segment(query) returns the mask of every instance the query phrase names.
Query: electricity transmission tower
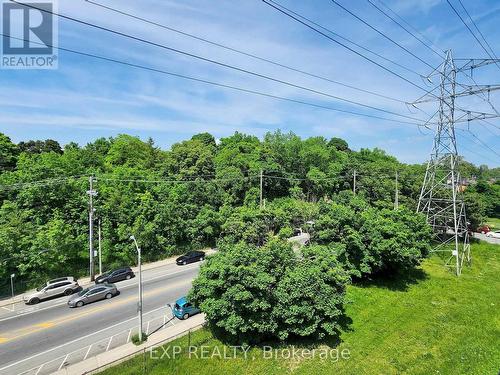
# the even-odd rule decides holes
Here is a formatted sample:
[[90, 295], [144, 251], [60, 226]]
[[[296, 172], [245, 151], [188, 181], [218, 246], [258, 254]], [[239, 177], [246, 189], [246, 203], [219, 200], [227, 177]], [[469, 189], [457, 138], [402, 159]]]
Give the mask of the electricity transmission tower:
[[[411, 104], [415, 106], [425, 102], [438, 101], [439, 109], [433, 117], [437, 115], [437, 125], [432, 149], [420, 195], [417, 211], [424, 213], [427, 219], [440, 243], [433, 251], [452, 252], [445, 265], [455, 269], [456, 274], [460, 276], [464, 262], [471, 263], [468, 225], [463, 197], [464, 184], [459, 172], [460, 157], [458, 152], [455, 131], [455, 124], [498, 117], [499, 114], [489, 100], [489, 92], [500, 89], [500, 85], [477, 85], [472, 74], [474, 69], [490, 64], [498, 63], [498, 59], [454, 59], [450, 49], [445, 55], [443, 63], [428, 78], [435, 75], [440, 76], [440, 85]], [[476, 95], [489, 104], [495, 113], [487, 113], [468, 110], [457, 106], [456, 99], [472, 95]], [[456, 76], [460, 74], [466, 75], [474, 84], [466, 85], [459, 82]], [[439, 95], [432, 93], [439, 87]]]

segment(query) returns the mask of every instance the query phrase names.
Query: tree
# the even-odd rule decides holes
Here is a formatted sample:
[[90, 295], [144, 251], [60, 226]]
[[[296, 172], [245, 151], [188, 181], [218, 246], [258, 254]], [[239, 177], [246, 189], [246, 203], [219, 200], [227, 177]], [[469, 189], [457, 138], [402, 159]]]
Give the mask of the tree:
[[200, 270], [199, 276], [194, 280], [189, 299], [205, 313], [208, 324], [215, 333], [227, 341], [242, 344], [254, 344], [271, 339], [284, 340], [292, 336], [309, 337], [322, 337], [336, 334], [341, 319], [346, 285], [349, 277], [336, 260], [332, 252], [320, 247], [313, 247], [306, 252], [302, 260], [297, 259], [288, 242], [273, 239], [261, 247], [241, 243], [232, 246], [222, 247], [219, 252], [208, 258]]
[[333, 147], [337, 150], [340, 151], [350, 151], [348, 144], [348, 143], [344, 140], [340, 138], [334, 137], [329, 140], [328, 145], [329, 147]]
[[0, 173], [5, 171], [9, 171], [15, 169], [17, 160], [17, 157], [19, 153], [19, 149], [15, 144], [11, 142], [10, 138], [2, 133], [0, 133]]
[[18, 146], [21, 152], [25, 152], [31, 154], [37, 154], [49, 152], [54, 152], [62, 155], [63, 151], [60, 145], [56, 140], [48, 139], [44, 141], [39, 140], [35, 141], [31, 140], [25, 142], [23, 141], [18, 144]]

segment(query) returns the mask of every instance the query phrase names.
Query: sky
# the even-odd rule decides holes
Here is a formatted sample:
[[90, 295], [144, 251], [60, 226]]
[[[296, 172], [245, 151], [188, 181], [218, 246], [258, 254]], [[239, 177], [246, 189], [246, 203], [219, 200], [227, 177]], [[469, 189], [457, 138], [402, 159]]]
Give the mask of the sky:
[[[175, 29], [327, 79], [316, 78], [227, 50], [97, 6], [83, 0], [58, 0], [58, 13], [223, 63], [327, 94], [322, 95], [224, 67], [64, 19], [57, 19], [59, 46], [153, 68], [323, 106], [396, 120], [415, 121], [366, 107], [370, 106], [424, 121], [439, 108], [436, 102], [419, 105], [418, 109], [406, 105], [440, 83], [437, 75], [428, 83], [414, 72], [426, 76], [443, 62], [441, 58], [364, 0], [337, 0], [341, 4], [398, 43], [400, 48], [328, 0], [275, 0], [286, 7], [406, 68], [399, 67], [366, 52], [361, 52], [421, 88], [416, 87], [277, 11], [260, 0], [99, 0], [95, 1]], [[236, 131], [259, 136], [279, 129], [283, 132], [291, 131], [304, 138], [315, 136], [344, 138], [354, 150], [379, 147], [406, 163], [422, 163], [428, 158], [433, 142], [434, 125], [425, 127], [339, 112], [250, 94], [60, 51], [57, 70], [0, 70], [0, 130], [15, 142], [51, 138], [63, 144], [74, 142], [83, 145], [96, 139], [124, 133], [138, 136], [142, 139], [153, 138], [158, 146], [164, 149], [197, 133], [208, 132], [219, 138], [229, 136]], [[488, 57], [445, 0], [382, 0], [393, 10], [432, 43], [438, 52], [451, 49], [455, 58], [484, 58]], [[500, 165], [500, 120], [490, 120], [489, 124], [478, 121], [457, 125], [458, 152], [471, 162], [496, 167]], [[461, 0], [494, 51], [500, 55], [500, 2], [496, 0]], [[491, 65], [474, 71], [474, 79], [479, 84], [500, 84], [500, 67]], [[491, 113], [492, 109], [477, 97], [457, 100], [457, 107]], [[332, 80], [390, 97], [389, 99], [341, 86], [327, 80]], [[491, 93], [489, 100], [500, 108], [500, 93]], [[450, 0], [466, 21], [466, 16], [458, 0]], [[465, 75], [456, 78], [463, 84], [473, 84]], [[360, 106], [330, 97], [340, 97], [366, 105]], [[378, 0], [370, 1], [387, 11]]]

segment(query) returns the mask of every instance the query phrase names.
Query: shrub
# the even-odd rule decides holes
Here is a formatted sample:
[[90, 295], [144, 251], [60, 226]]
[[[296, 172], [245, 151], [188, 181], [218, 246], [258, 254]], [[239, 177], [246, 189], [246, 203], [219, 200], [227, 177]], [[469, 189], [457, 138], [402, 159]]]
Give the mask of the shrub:
[[142, 335], [142, 341], [140, 341], [139, 334], [137, 333], [133, 335], [132, 334], [131, 340], [133, 344], [138, 345], [142, 344], [142, 343], [146, 342], [148, 337], [146, 333], [143, 332]]
[[243, 344], [254, 344], [271, 339], [284, 340], [291, 336], [318, 337], [335, 334], [343, 311], [343, 303], [348, 275], [337, 261], [334, 252], [325, 247], [314, 246], [304, 251], [303, 258], [296, 258], [290, 244], [285, 241], [274, 238], [261, 247], [244, 243], [228, 246], [209, 258], [201, 268], [199, 275], [195, 280], [189, 298], [196, 305], [206, 314], [207, 322], [217, 336], [228, 341]]

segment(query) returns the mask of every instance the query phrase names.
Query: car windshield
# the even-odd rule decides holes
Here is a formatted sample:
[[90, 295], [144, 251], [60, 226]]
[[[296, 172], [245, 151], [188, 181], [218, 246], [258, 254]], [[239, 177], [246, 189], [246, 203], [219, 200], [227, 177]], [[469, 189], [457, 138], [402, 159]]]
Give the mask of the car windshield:
[[109, 276], [110, 275], [112, 271], [107, 271], [103, 273], [102, 272], [101, 277], [104, 276]]
[[36, 288], [36, 291], [41, 291], [45, 286], [46, 285]]
[[90, 290], [88, 288], [81, 290], [78, 294], [78, 296], [82, 296], [88, 292]]
[[181, 308], [179, 304], [177, 303], [175, 303], [175, 309], [177, 310], [181, 310]]

